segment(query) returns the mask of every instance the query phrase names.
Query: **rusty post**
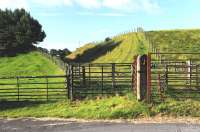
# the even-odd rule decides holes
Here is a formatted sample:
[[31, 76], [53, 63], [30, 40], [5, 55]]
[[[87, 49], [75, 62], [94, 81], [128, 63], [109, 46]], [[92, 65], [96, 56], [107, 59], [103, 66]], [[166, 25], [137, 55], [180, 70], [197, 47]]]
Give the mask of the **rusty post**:
[[151, 53], [148, 53], [147, 60], [147, 102], [150, 103], [151, 103]]
[[157, 90], [157, 91], [159, 94], [161, 100], [162, 100], [162, 96], [161, 87], [161, 81], [160, 72], [158, 72], [157, 85], [158, 85]]

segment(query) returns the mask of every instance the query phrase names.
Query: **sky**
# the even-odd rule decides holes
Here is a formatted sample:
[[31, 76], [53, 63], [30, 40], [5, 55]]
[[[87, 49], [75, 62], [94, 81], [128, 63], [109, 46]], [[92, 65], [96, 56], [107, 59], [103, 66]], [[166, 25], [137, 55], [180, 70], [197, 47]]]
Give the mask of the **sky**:
[[103, 40], [107, 37], [111, 37], [124, 32], [133, 31], [137, 27], [142, 27], [146, 30], [178, 29], [183, 29], [200, 28], [200, 0], [0, 0], [0, 9], [4, 10], [7, 8], [13, 10], [17, 8], [23, 8], [27, 10], [30, 14], [42, 24], [43, 28], [47, 35], [44, 41], [38, 46], [44, 47], [50, 49], [54, 48], [59, 49], [67, 48], [73, 51], [77, 48], [85, 44], [90, 42], [94, 42]]

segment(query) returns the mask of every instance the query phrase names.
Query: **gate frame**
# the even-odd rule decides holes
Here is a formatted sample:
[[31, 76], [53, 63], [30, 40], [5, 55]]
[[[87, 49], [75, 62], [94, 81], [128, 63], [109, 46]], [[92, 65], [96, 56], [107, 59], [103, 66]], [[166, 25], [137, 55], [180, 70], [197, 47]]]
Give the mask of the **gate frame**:
[[152, 95], [151, 89], [152, 91], [151, 84], [151, 53], [148, 53], [147, 58], [147, 100], [146, 98], [147, 102], [147, 103], [151, 103], [151, 93]]

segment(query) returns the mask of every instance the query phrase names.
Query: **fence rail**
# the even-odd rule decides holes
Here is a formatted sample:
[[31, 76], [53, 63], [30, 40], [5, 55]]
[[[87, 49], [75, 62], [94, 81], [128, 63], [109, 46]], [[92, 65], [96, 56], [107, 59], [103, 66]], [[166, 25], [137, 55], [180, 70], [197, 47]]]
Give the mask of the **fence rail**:
[[[152, 57], [151, 62], [151, 80], [152, 94], [153, 99], [157, 100], [157, 97], [160, 97], [161, 99], [171, 97], [169, 98], [180, 99], [186, 99], [191, 98], [200, 99], [199, 89], [200, 87], [200, 61], [199, 57], [200, 53], [155, 53], [151, 53], [150, 56]], [[156, 54], [160, 57], [158, 57], [154, 56]]]
[[119, 94], [123, 94], [131, 91], [135, 86], [135, 65], [130, 63], [104, 63], [106, 64], [98, 63], [93, 63], [91, 64], [71, 64], [67, 66], [67, 70], [66, 75], [50, 76], [20, 76], [4, 77], [0, 77], [0, 101], [4, 100], [7, 101], [22, 101], [29, 100], [48, 101], [62, 99], [77, 99], [92, 98], [98, 96], [110, 95]]
[[134, 69], [133, 65], [129, 63], [109, 63], [103, 64], [99, 63], [95, 63], [93, 64], [73, 64], [68, 66], [68, 82], [69, 94], [71, 99], [77, 99], [89, 97], [92, 97], [116, 94], [122, 94], [126, 92], [131, 90], [133, 86], [133, 81], [132, 76], [133, 78]]
[[62, 75], [63, 76], [25, 76], [5, 77], [0, 77], [0, 101], [18, 101], [33, 100], [42, 101], [61, 100], [66, 99], [68, 95], [67, 94], [66, 80], [66, 76]]

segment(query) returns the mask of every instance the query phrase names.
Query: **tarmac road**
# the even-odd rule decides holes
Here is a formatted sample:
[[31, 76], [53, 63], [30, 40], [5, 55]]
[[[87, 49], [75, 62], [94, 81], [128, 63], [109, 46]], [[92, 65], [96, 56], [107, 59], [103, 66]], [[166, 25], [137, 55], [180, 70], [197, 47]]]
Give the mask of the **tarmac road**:
[[123, 123], [108, 123], [98, 122], [84, 123], [69, 121], [52, 121], [54, 120], [46, 121], [30, 119], [16, 119], [14, 120], [0, 119], [0, 132], [200, 132], [200, 125], [190, 124], [173, 124], [175, 123], [168, 124], [170, 123], [162, 124], [143, 124]]

